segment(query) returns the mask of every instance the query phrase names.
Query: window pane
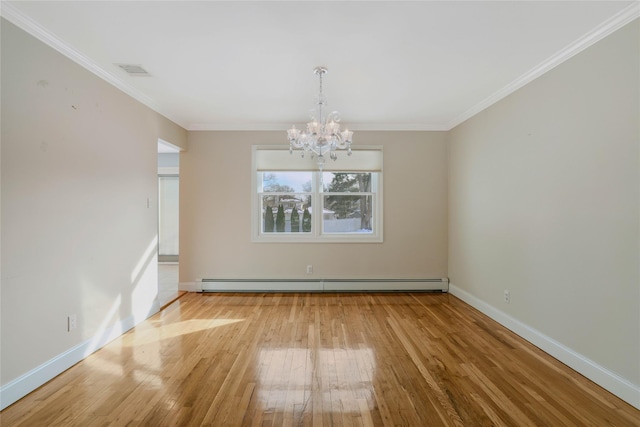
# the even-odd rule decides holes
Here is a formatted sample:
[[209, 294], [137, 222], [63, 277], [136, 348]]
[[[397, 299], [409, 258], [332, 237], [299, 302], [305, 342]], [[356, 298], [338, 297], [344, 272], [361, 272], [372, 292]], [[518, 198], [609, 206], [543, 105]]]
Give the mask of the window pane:
[[262, 172], [262, 192], [312, 192], [312, 172]]
[[264, 233], [293, 232], [311, 232], [311, 194], [296, 194], [294, 195], [262, 195], [262, 229]]
[[324, 192], [371, 192], [371, 179], [372, 173], [344, 173], [324, 172], [322, 178]]
[[179, 176], [159, 176], [159, 213], [158, 217], [159, 239], [158, 256], [177, 256], [179, 245]]
[[324, 195], [323, 229], [325, 233], [372, 233], [373, 218], [372, 217], [372, 196], [368, 195], [364, 196], [345, 196], [341, 195], [331, 196]]

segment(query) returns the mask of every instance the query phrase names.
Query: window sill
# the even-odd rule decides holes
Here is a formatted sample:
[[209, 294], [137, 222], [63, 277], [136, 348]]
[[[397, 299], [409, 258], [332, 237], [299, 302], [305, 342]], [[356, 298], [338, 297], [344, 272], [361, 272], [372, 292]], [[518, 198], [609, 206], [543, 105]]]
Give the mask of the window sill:
[[299, 234], [299, 235], [287, 233], [287, 234], [274, 233], [273, 235], [261, 235], [252, 237], [252, 243], [383, 243], [383, 239], [381, 235], [363, 235], [360, 233], [356, 233], [345, 235], [336, 235], [326, 234], [321, 236], [305, 235]]

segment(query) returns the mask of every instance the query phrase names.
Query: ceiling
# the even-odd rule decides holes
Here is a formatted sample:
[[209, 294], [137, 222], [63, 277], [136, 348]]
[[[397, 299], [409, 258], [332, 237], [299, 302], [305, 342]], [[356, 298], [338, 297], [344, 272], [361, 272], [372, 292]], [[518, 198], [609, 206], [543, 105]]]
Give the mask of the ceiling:
[[[321, 64], [329, 69], [322, 82], [331, 108], [339, 110], [344, 124], [355, 130], [448, 130], [639, 16], [638, 1], [412, 1], [288, 2], [150, 1], [106, 2], [2, 1], [2, 16], [55, 48], [130, 95], [189, 130], [282, 130], [306, 122], [318, 91], [318, 80], [312, 69]], [[130, 76], [116, 64], [138, 64], [150, 73], [148, 77]]]

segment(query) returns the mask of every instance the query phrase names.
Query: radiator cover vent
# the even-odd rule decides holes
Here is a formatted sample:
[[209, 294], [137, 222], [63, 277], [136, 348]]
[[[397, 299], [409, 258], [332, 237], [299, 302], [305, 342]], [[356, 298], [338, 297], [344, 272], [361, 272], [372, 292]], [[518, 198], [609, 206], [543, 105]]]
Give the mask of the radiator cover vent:
[[133, 76], [150, 76], [150, 75], [142, 66], [134, 64], [114, 64], [116, 65], [126, 72], [128, 75]]
[[402, 278], [368, 279], [236, 279], [217, 279], [205, 278], [200, 281], [198, 290], [202, 292], [449, 292], [449, 278], [432, 278], [410, 279]]

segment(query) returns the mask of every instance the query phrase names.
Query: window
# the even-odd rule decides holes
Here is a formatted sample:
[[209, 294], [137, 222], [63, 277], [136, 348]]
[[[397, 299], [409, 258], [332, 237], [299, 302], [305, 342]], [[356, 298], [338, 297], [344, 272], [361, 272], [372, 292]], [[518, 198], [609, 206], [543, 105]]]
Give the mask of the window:
[[315, 163], [307, 153], [306, 158], [301, 158], [299, 153], [290, 154], [281, 147], [254, 147], [253, 156], [253, 213], [252, 240], [259, 242], [382, 242], [382, 149], [363, 148], [354, 151], [352, 156], [341, 155], [337, 161], [326, 164], [323, 172], [318, 171]]
[[158, 246], [158, 261], [178, 261], [179, 237], [179, 177], [176, 175], [159, 175], [158, 217], [158, 233], [159, 237]]

